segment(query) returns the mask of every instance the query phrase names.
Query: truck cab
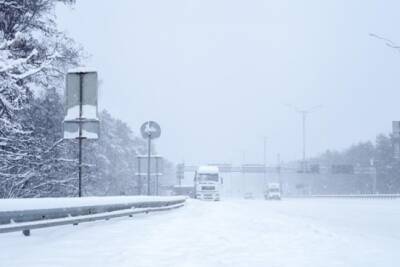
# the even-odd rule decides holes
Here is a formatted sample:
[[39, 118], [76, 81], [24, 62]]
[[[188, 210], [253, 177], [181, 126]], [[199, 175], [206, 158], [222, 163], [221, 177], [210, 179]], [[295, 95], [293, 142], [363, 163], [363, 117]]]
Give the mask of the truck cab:
[[196, 172], [194, 177], [195, 191], [195, 198], [203, 200], [220, 201], [220, 198], [222, 179], [219, 174], [219, 169], [215, 166], [200, 166]]
[[280, 184], [278, 183], [268, 183], [265, 190], [264, 195], [265, 199], [270, 200], [272, 199], [279, 200], [281, 199], [281, 195]]

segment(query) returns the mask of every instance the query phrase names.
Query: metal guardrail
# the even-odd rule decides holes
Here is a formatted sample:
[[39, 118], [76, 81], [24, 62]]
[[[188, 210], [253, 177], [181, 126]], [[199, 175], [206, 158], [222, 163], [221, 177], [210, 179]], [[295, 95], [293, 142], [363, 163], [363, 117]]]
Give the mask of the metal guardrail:
[[113, 218], [127, 216], [131, 217], [135, 214], [145, 213], [175, 209], [183, 206], [186, 200], [184, 197], [183, 199], [160, 201], [147, 201], [117, 204], [96, 205], [76, 207], [60, 208], [32, 210], [10, 211], [0, 212], [0, 233], [4, 233], [22, 231], [25, 236], [30, 236], [30, 230], [71, 224], [76, 225], [80, 223], [101, 220], [107, 220]]

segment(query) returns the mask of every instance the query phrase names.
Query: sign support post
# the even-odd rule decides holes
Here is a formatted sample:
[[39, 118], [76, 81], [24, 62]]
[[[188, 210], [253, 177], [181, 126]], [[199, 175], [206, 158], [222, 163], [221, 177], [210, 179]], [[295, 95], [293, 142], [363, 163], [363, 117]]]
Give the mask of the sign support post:
[[78, 182], [78, 197], [82, 197], [82, 117], [83, 109], [82, 105], [83, 89], [83, 80], [82, 73], [79, 73], [79, 134], [78, 138], [79, 146], [78, 165], [79, 163], [78, 172], [79, 172], [78, 177], [79, 181]]
[[148, 121], [141, 125], [141, 133], [143, 138], [148, 139], [148, 143], [147, 172], [147, 195], [151, 195], [151, 140], [154, 139], [159, 138], [161, 134], [161, 129], [159, 125], [156, 122], [152, 121]]
[[147, 195], [150, 195], [151, 193], [151, 134], [149, 134], [148, 141], [148, 147], [147, 170]]
[[78, 68], [73, 70], [68, 71], [66, 79], [66, 86], [65, 97], [66, 101], [65, 110], [65, 116], [63, 124], [64, 132], [64, 139], [71, 139], [78, 140], [78, 197], [82, 197], [82, 172], [83, 168], [82, 164], [83, 158], [83, 139], [98, 139], [100, 129], [99, 128], [99, 124], [97, 102], [97, 73], [98, 72], [82, 68]]
[[159, 175], [158, 160], [155, 161], [156, 166], [155, 183], [155, 192], [157, 196], [159, 193]]
[[140, 160], [138, 157], [138, 186], [137, 184], [138, 188], [138, 195], [141, 195], [142, 193], [142, 187], [141, 172], [141, 167]]
[[[137, 171], [135, 175], [138, 180], [138, 194], [142, 194], [159, 195], [159, 177], [163, 175], [163, 163], [162, 165], [163, 158], [158, 155], [150, 155], [150, 180], [144, 181], [146, 179], [148, 178], [148, 168], [149, 164], [148, 159], [148, 154], [142, 155], [137, 155]], [[145, 188], [142, 190], [143, 185], [147, 186], [150, 190]], [[144, 176], [144, 180], [140, 180], [143, 178]]]

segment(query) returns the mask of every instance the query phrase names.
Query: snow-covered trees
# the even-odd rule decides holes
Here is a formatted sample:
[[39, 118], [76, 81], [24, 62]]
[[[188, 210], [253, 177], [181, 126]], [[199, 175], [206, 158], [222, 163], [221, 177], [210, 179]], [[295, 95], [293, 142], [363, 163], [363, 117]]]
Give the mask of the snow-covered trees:
[[399, 160], [394, 158], [394, 146], [395, 142], [393, 138], [389, 136], [383, 135], [378, 135], [376, 139], [375, 160], [375, 165], [377, 169], [377, 191], [381, 193], [400, 193], [400, 164]]
[[[73, 41], [58, 30], [55, 22], [54, 11], [56, 2], [73, 3], [73, 0], [0, 0], [0, 198], [20, 197], [73, 196], [77, 194], [78, 179], [77, 146], [75, 140], [62, 140], [63, 101], [60, 95], [64, 86], [64, 78], [67, 69], [78, 64], [81, 57], [81, 49], [75, 45]], [[144, 154], [146, 147], [144, 141], [134, 136], [132, 130], [124, 123], [111, 117], [105, 110], [101, 115], [101, 131], [99, 140], [84, 140], [84, 158], [83, 181], [85, 195], [110, 195], [135, 193], [136, 154]]]
[[[0, 197], [66, 196], [76, 194], [77, 178], [76, 146], [73, 141], [62, 141], [62, 129], [63, 109], [62, 100], [58, 93], [62, 91], [66, 69], [77, 64], [80, 59], [80, 50], [73, 41], [58, 30], [55, 22], [54, 9], [57, 2], [71, 3], [74, 1], [34, 0], [1, 0], [0, 5]], [[102, 137], [98, 143], [87, 140], [86, 153], [96, 157], [86, 157], [93, 164], [85, 169], [85, 177], [88, 193], [106, 194], [127, 191], [129, 187], [123, 183], [129, 180], [129, 185], [133, 185], [135, 157], [134, 147], [138, 141], [133, 136], [129, 128], [121, 122], [113, 119], [109, 114], [103, 113]]]
[[35, 91], [60, 88], [63, 81], [65, 69], [77, 63], [79, 59], [79, 49], [74, 46], [73, 41], [57, 30], [53, 13], [56, 1], [48, 0], [2, 0], [0, 4], [0, 185], [1, 191], [0, 196], [5, 197], [32, 195], [37, 194], [31, 185], [37, 186], [42, 183], [35, 180], [38, 175], [37, 171], [42, 161], [42, 155], [46, 149], [46, 143], [35, 135], [35, 123], [32, 119], [32, 112], [36, 112], [33, 105]]
[[33, 91], [38, 88], [49, 87], [54, 87], [59, 85], [65, 69], [73, 64], [76, 64], [79, 59], [79, 50], [74, 47], [72, 40], [68, 38], [62, 33], [58, 31], [56, 25], [52, 16], [52, 12], [56, 1], [48, 0], [29, 0], [19, 1], [5, 0], [0, 2], [0, 119], [0, 128], [4, 131], [13, 131], [19, 128], [18, 122], [13, 115], [27, 104], [32, 97]]
[[[376, 192], [383, 193], [400, 193], [400, 162], [394, 158], [394, 141], [392, 137], [381, 134], [377, 136], [375, 143], [369, 141], [356, 144], [341, 152], [335, 151], [327, 151], [318, 157], [314, 158], [313, 161], [329, 166], [336, 164], [350, 164], [354, 166], [367, 167], [373, 163], [376, 169], [377, 176], [376, 185]], [[352, 183], [354, 188], [361, 190], [365, 188], [370, 191], [372, 181], [365, 180], [347, 181], [347, 182]], [[335, 181], [331, 181], [331, 183], [335, 183]]]
[[[47, 90], [38, 97], [33, 98], [27, 106], [17, 114], [22, 127], [30, 134], [13, 135], [13, 138], [4, 143], [4, 147], [11, 151], [15, 146], [19, 154], [15, 153], [5, 154], [3, 149], [2, 156], [6, 156], [7, 163], [3, 158], [1, 162], [3, 170], [0, 181], [0, 197], [33, 197], [56, 196], [76, 196], [78, 183], [77, 142], [72, 140], [62, 140], [62, 122], [64, 115], [62, 100], [56, 90]], [[101, 124], [99, 140], [84, 140], [84, 150], [83, 187], [85, 195], [103, 195], [136, 194], [136, 155], [146, 153], [146, 143], [142, 139], [135, 136], [130, 128], [123, 122], [113, 118], [108, 112], [104, 111], [100, 113]]]

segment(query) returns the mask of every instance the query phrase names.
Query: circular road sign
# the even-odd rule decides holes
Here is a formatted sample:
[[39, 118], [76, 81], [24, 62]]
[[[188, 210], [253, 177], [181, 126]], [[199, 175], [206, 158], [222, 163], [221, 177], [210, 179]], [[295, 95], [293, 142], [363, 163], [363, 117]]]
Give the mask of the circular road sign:
[[157, 123], [153, 121], [148, 121], [141, 125], [141, 131], [142, 137], [148, 139], [146, 138], [155, 139], [161, 136], [161, 129], [158, 123]]

